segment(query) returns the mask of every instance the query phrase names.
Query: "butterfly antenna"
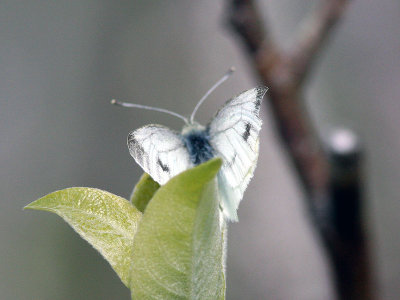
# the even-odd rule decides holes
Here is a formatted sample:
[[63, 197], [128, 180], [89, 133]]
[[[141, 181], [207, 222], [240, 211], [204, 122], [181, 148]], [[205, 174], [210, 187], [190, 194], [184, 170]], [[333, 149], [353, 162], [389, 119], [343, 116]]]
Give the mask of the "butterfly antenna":
[[185, 117], [179, 114], [169, 110], [160, 108], [142, 105], [138, 104], [123, 102], [118, 101], [114, 99], [112, 101], [111, 99], [111, 104], [118, 106], [130, 108], [136, 108], [148, 110], [156, 111], [169, 114], [179, 118], [183, 120], [186, 124], [189, 124], [188, 119]]
[[235, 70], [234, 66], [233, 68], [232, 66], [225, 74], [222, 78], [217, 81], [205, 94], [199, 101], [195, 107], [190, 117], [190, 123], [193, 123], [194, 119], [194, 117], [198, 109], [208, 96], [219, 86], [231, 76]]

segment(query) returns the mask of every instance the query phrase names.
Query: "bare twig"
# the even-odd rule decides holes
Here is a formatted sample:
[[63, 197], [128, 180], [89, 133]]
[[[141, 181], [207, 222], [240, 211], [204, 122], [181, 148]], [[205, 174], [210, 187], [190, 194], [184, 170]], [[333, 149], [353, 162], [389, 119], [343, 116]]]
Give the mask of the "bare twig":
[[[305, 110], [302, 95], [305, 79], [310, 73], [318, 53], [329, 34], [344, 12], [348, 0], [323, 0], [304, 22], [304, 25], [292, 50], [286, 53], [272, 40], [268, 31], [263, 26], [262, 19], [252, 0], [228, 0], [228, 17], [232, 28], [241, 39], [249, 57], [262, 82], [270, 88], [269, 96], [270, 104], [280, 137], [294, 166], [306, 193], [311, 216], [315, 222], [331, 262], [340, 299], [373, 299], [367, 251], [361, 217], [361, 197], [359, 164], [360, 158], [359, 149], [354, 148], [345, 156], [349, 163], [341, 166], [344, 156], [333, 146], [328, 152], [323, 150], [322, 144], [310, 123], [311, 119]], [[344, 178], [348, 179], [343, 187]]]
[[249, 52], [256, 55], [263, 44], [269, 44], [270, 37], [262, 23], [262, 19], [259, 15], [257, 10], [252, 0], [246, 0], [242, 1], [238, 0], [232, 0], [232, 6], [235, 7], [234, 13], [230, 15], [231, 19], [231, 23], [234, 27], [236, 32], [240, 34], [245, 40], [245, 44]]
[[315, 9], [309, 17], [305, 19], [298, 36], [297, 44], [289, 55], [297, 83], [301, 84], [306, 76], [310, 73], [314, 61], [317, 56], [317, 52], [321, 49], [323, 43], [328, 37], [330, 32], [341, 18], [349, 1], [350, 0], [323, 0], [319, 7]]

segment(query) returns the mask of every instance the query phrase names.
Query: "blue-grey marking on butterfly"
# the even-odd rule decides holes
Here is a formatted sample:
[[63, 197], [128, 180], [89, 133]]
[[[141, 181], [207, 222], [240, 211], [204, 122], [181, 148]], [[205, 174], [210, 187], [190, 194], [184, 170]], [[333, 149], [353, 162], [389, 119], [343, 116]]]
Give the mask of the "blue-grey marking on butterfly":
[[246, 188], [253, 175], [257, 161], [259, 149], [259, 134], [262, 123], [259, 114], [261, 101], [267, 90], [267, 87], [258, 87], [245, 91], [229, 100], [225, 104], [216, 114], [208, 125], [204, 126], [194, 121], [194, 116], [199, 106], [214, 89], [229, 77], [233, 70], [232, 69], [212, 87], [197, 104], [189, 120], [181, 115], [167, 110], [140, 105], [120, 102], [113, 99], [112, 103], [122, 106], [149, 109], [168, 113], [176, 116], [184, 120], [186, 124], [180, 133], [161, 125], [147, 125], [129, 133], [127, 141], [130, 154], [142, 168], [146, 172], [157, 182], [162, 185], [178, 174], [194, 166], [202, 163], [214, 157], [221, 157], [223, 161], [221, 169], [217, 176], [221, 210], [226, 219], [237, 222], [237, 209]]

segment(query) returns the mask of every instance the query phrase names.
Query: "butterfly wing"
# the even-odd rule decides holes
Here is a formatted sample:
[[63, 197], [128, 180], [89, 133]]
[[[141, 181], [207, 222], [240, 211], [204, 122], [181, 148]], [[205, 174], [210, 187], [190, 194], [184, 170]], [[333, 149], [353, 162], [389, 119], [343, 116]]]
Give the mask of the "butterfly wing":
[[230, 100], [219, 110], [214, 118], [208, 126], [210, 139], [210, 143], [218, 156], [222, 157], [223, 163], [218, 176], [221, 205], [224, 215], [229, 219], [233, 221], [237, 221], [237, 209], [246, 188], [253, 175], [257, 162], [259, 146], [259, 133], [262, 122], [259, 116], [260, 106], [261, 101], [267, 90], [265, 87], [258, 87], [244, 92]]
[[148, 125], [131, 132], [128, 136], [128, 148], [131, 155], [140, 166], [157, 182], [162, 185], [166, 183], [172, 177], [186, 170], [192, 166], [188, 152], [180, 135], [166, 127], [159, 125]]

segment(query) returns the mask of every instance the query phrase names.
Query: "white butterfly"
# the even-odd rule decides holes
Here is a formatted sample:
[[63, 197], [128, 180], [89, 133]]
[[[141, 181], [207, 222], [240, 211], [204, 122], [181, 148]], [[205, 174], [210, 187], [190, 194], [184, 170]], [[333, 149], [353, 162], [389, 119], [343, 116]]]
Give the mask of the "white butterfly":
[[162, 185], [178, 174], [194, 166], [204, 162], [214, 157], [222, 157], [223, 164], [218, 175], [218, 183], [221, 209], [224, 215], [228, 220], [237, 221], [237, 209], [246, 188], [255, 170], [259, 149], [259, 133], [262, 122], [259, 117], [260, 105], [262, 99], [268, 88], [258, 87], [246, 91], [226, 102], [207, 126], [203, 126], [194, 121], [194, 116], [198, 108], [207, 96], [234, 71], [230, 71], [214, 85], [198, 103], [189, 120], [182, 116], [170, 111], [135, 104], [123, 103], [113, 100], [112, 103], [123, 106], [150, 109], [170, 113], [184, 120], [186, 124], [180, 133], [161, 125], [147, 125], [131, 132], [128, 136], [128, 146], [130, 153], [137, 163], [157, 182]]

